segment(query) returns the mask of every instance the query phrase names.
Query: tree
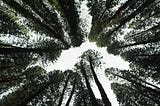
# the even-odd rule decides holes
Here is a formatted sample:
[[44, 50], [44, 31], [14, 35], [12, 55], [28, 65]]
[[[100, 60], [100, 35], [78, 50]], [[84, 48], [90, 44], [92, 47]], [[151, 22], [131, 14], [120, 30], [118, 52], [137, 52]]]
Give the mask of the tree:
[[[87, 65], [87, 61], [89, 64], [89, 66], [84, 66], [87, 67], [88, 67], [89, 70], [87, 71], [91, 71], [92, 75], [90, 76], [93, 76], [95, 82], [100, 92], [103, 102], [105, 105], [106, 106], [111, 106], [111, 104], [107, 96], [107, 95], [104, 90], [100, 82], [97, 77], [96, 72], [95, 74], [94, 68], [98, 67], [102, 64], [101, 63], [100, 59], [103, 58], [98, 54], [99, 53], [91, 50], [87, 50], [89, 51], [84, 52], [81, 57], [82, 61], [83, 62]], [[86, 73], [84, 70], [82, 73], [84, 76], [85, 77], [87, 77]]]
[[[156, 20], [159, 13], [157, 10], [159, 8], [158, 4], [159, 2], [155, 0], [156, 1], [151, 1], [147, 0], [143, 1], [132, 0], [132, 1], [129, 0], [124, 3], [120, 4], [120, 3], [117, 4], [121, 6], [116, 10], [117, 11], [110, 9], [111, 12], [108, 13], [108, 18], [104, 18], [106, 19], [93, 25], [90, 33], [89, 38], [92, 41], [96, 41], [97, 45], [100, 46], [109, 46], [115, 41], [113, 40], [121, 39], [120, 35], [127, 33], [126, 32], [125, 28], [126, 29], [132, 29], [131, 31], [135, 31], [134, 29], [140, 29], [137, 31], [141, 31], [143, 28], [146, 29], [150, 27], [155, 24], [156, 24]], [[137, 25], [132, 23], [137, 22]], [[99, 16], [101, 16], [101, 14], [99, 11]], [[155, 11], [154, 12], [154, 13], [151, 12]], [[145, 13], [147, 12], [148, 14]], [[148, 17], [149, 14], [149, 19]]]
[[[46, 94], [51, 91], [51, 85], [54, 89], [53, 91], [57, 89], [56, 87], [58, 87], [59, 90], [59, 85], [62, 81], [63, 77], [60, 71], [56, 71], [53, 73], [51, 73], [47, 74], [45, 70], [40, 67], [31, 67], [33, 68], [29, 68], [25, 73], [26, 73], [27, 80], [24, 81], [22, 86], [20, 86], [14, 91], [10, 94], [6, 96], [2, 99], [2, 105], [7, 106], [12, 104], [13, 105], [26, 105], [31, 102], [31, 104], [37, 102], [33, 99], [36, 99], [36, 97], [40, 99], [40, 98], [43, 99], [43, 96], [40, 94]], [[56, 92], [51, 92], [51, 94], [54, 94]]]
[[[157, 94], [159, 93], [160, 88], [157, 86], [149, 82], [146, 81], [150, 79], [149, 78], [144, 76], [138, 72], [135, 72], [138, 70], [122, 70], [111, 68], [110, 69], [106, 69], [106, 75], [110, 77], [110, 79], [111, 79], [121, 86], [125, 86], [123, 87], [127, 89], [128, 89], [129, 86], [131, 91], [135, 91], [135, 90], [138, 91], [138, 95], [140, 95], [145, 98], [142, 98], [147, 101], [149, 99], [151, 101], [155, 102], [153, 103], [155, 104], [159, 104], [159, 99], [155, 99], [158, 98], [160, 98]], [[132, 103], [132, 101], [134, 101], [136, 103], [134, 100], [130, 100], [129, 102], [126, 97], [126, 101], [124, 98], [124, 101], [119, 101], [123, 103], [124, 102]], [[123, 94], [125, 92], [121, 91], [118, 92]], [[115, 90], [119, 88], [114, 88]], [[118, 97], [119, 99], [121, 98], [119, 97]], [[126, 91], [129, 92], [130, 92], [130, 91]], [[116, 87], [118, 87], [117, 85]], [[115, 92], [117, 92], [116, 90]], [[117, 95], [119, 95], [118, 93]], [[114, 83], [113, 84], [114, 86]], [[127, 85], [127, 88], [126, 87]], [[153, 104], [152, 102], [151, 103]]]
[[[17, 12], [27, 19], [31, 24], [30, 23], [31, 28], [37, 31], [38, 32], [42, 33], [60, 41], [68, 50], [68, 47], [72, 45], [75, 46], [79, 46], [83, 41], [84, 36], [80, 33], [82, 33], [80, 26], [79, 28], [79, 23], [80, 21], [78, 13], [77, 8], [74, 4], [75, 4], [75, 1], [74, 0], [70, 1], [67, 1], [62, 3], [62, 1], [55, 1], [55, 2], [50, 0], [45, 2], [41, 0], [35, 0], [31, 2], [29, 1], [23, 0], [19, 2], [13, 0], [7, 1], [2, 1], [12, 8]], [[64, 14], [60, 14], [62, 18], [58, 17], [59, 14], [56, 13], [56, 9], [59, 8], [61, 9], [57, 12], [63, 13]], [[67, 32], [69, 31], [69, 38], [65, 35], [63, 30], [64, 30]], [[67, 22], [69, 26], [69, 30], [68, 27], [68, 25], [66, 30], [65, 25]], [[72, 44], [68, 44], [70, 43], [66, 40], [71, 40]], [[72, 24], [72, 22], [74, 19], [75, 24]], [[70, 7], [66, 9], [66, 5]], [[65, 24], [61, 21], [63, 20], [65, 23]], [[48, 7], [50, 4], [51, 8]], [[75, 42], [78, 41], [79, 41], [79, 43]], [[72, 16], [72, 20], [71, 18], [70, 16]], [[58, 8], [55, 8], [56, 7]]]
[[146, 93], [140, 91], [135, 87], [127, 83], [122, 84], [116, 83], [112, 83], [111, 86], [114, 91], [114, 93], [115, 93], [120, 104], [120, 105], [125, 106], [147, 106], [145, 105], [154, 106], [158, 106], [158, 104], [153, 101], [149, 98], [148, 97], [147, 98], [148, 94], [144, 94]]

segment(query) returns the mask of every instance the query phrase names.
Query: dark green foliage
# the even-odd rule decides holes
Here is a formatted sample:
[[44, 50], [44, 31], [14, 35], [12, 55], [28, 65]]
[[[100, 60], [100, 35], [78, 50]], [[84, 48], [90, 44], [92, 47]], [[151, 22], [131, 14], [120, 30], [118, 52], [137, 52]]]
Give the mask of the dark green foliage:
[[[67, 70], [63, 72], [59, 70], [55, 70], [48, 72], [40, 66], [35, 66], [36, 63], [42, 62], [44, 66], [49, 62], [55, 62], [58, 58], [63, 50], [69, 49], [71, 47], [78, 47], [83, 43], [86, 36], [81, 24], [84, 24], [80, 17], [80, 4], [83, 0], [78, 1], [76, 0], [0, 0], [0, 95], [5, 95], [0, 100], [0, 105], [5, 106], [34, 106], [38, 105], [43, 106], [63, 106], [61, 105], [70, 106], [72, 102], [74, 106], [111, 106], [111, 104], [104, 89], [101, 84], [97, 76], [95, 71], [100, 69], [102, 62], [102, 56], [100, 56], [98, 52], [90, 49], [82, 54], [79, 61], [75, 66], [74, 70]], [[159, 47], [160, 36], [160, 1], [158, 0], [100, 0], [87, 0], [87, 4], [90, 14], [92, 17], [92, 23], [91, 30], [87, 38], [91, 41], [95, 41], [98, 47], [107, 47], [108, 54], [119, 55], [126, 61], [130, 62], [130, 69], [126, 70], [111, 68], [106, 70], [106, 75], [113, 81], [112, 88], [114, 91], [121, 106], [158, 106], [160, 103], [160, 88], [156, 85], [160, 85], [160, 51]], [[95, 81], [102, 98], [103, 99], [97, 99], [91, 86], [91, 80]]]

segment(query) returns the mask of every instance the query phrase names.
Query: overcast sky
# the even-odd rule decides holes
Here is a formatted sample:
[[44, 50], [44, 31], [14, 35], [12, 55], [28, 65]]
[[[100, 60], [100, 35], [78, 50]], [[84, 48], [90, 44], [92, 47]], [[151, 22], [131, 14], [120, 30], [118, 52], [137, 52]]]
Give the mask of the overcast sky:
[[[53, 69], [65, 70], [68, 69], [73, 69], [74, 65], [78, 60], [78, 58], [83, 52], [88, 50], [89, 49], [93, 49], [100, 52], [103, 57], [103, 62], [104, 60], [105, 64], [103, 64], [103, 68], [101, 70], [97, 70], [97, 72], [96, 72], [100, 81], [104, 88], [109, 98], [112, 103], [112, 106], [118, 106], [118, 103], [114, 94], [113, 95], [113, 91], [111, 89], [109, 80], [107, 78], [104, 73], [105, 68], [114, 67], [116, 67], [122, 69], [127, 69], [129, 68], [129, 64], [123, 60], [118, 56], [114, 56], [107, 53], [106, 48], [98, 48], [95, 43], [93, 43], [86, 41], [88, 42], [83, 43], [80, 47], [75, 48], [71, 48], [68, 50], [64, 50], [61, 54], [61, 55], [58, 60], [55, 64], [50, 64], [47, 68], [48, 71], [53, 71]], [[94, 90], [94, 94], [95, 92], [96, 97], [100, 98], [100, 94], [99, 93], [96, 85], [94, 84], [93, 83], [92, 87]]]
[[[48, 71], [53, 71], [53, 69], [61, 69], [59, 70], [73, 69], [74, 65], [78, 60], [78, 58], [83, 52], [88, 50], [89, 49], [93, 49], [100, 52], [103, 57], [103, 61], [106, 63], [102, 66], [104, 67], [100, 70], [97, 70], [96, 72], [100, 81], [104, 88], [112, 104], [112, 106], [119, 106], [115, 95], [111, 89], [109, 80], [107, 78], [104, 73], [105, 68], [116, 67], [114, 68], [127, 69], [129, 68], [129, 63], [123, 60], [118, 56], [114, 56], [107, 53], [106, 48], [98, 48], [94, 42], [92, 42], [92, 43], [87, 40], [87, 41], [83, 43], [80, 47], [72, 48], [71, 48], [68, 50], [64, 50], [61, 54], [60, 58], [58, 60], [55, 64], [50, 64], [47, 68]], [[83, 2], [79, 11], [81, 11], [80, 16], [80, 17], [84, 23], [85, 21], [86, 27], [83, 29], [86, 29], [87, 34], [88, 33], [90, 32], [91, 24], [92, 17], [88, 14], [88, 9], [86, 5], [86, 1], [87, 0], [83, 1]], [[95, 92], [96, 97], [100, 98], [101, 97], [98, 90], [96, 85], [94, 84], [92, 84], [92, 88], [94, 89], [94, 94]]]

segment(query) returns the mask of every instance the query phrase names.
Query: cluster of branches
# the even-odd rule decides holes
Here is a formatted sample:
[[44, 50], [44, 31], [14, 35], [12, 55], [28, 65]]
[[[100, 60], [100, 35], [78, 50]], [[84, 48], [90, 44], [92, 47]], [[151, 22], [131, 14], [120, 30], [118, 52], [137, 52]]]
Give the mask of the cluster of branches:
[[[160, 73], [159, 69], [160, 69], [159, 65], [160, 61], [160, 48], [159, 50], [160, 40], [159, 38], [160, 34], [160, 19], [159, 21], [160, 15], [160, 0], [128, 0], [121, 2], [118, 0], [107, 0], [105, 1], [101, 0], [98, 2], [94, 2], [90, 0], [88, 7], [89, 6], [91, 13], [93, 17], [92, 22], [92, 26], [89, 38], [90, 41], [96, 41], [97, 45], [101, 47], [107, 47], [108, 53], [115, 55], [119, 55], [126, 61], [130, 62], [130, 70], [123, 70], [112, 68], [106, 69], [106, 73], [113, 82], [112, 87], [121, 105], [122, 106], [157, 106], [160, 104], [160, 100], [159, 93], [160, 89], [158, 86], [160, 82]], [[109, 6], [106, 4], [110, 4]]]
[[[101, 63], [100, 59], [102, 58], [99, 54], [99, 53], [92, 50], [87, 50], [89, 51], [84, 52], [80, 58], [79, 62], [76, 63], [75, 66], [74, 70], [67, 70], [63, 72], [59, 70], [55, 70], [47, 73], [44, 69], [39, 66], [36, 66], [30, 67], [26, 69], [22, 72], [18, 74], [12, 75], [12, 71], [9, 76], [4, 76], [0, 79], [1, 85], [1, 86], [6, 87], [4, 86], [12, 88], [12, 92], [8, 94], [1, 99], [1, 105], [3, 106], [16, 105], [14, 106], [31, 105], [48, 105], [61, 106], [65, 104], [65, 106], [70, 106], [72, 102], [73, 104], [71, 105], [78, 106], [84, 106], [82, 105], [91, 106], [100, 106], [104, 105], [107, 106], [111, 106], [111, 104], [104, 89], [99, 80], [96, 74], [95, 69], [101, 65]], [[97, 99], [91, 86], [91, 80], [94, 80], [98, 88], [101, 95], [102, 99]], [[6, 89], [4, 92], [4, 87], [1, 93], [4, 93], [8, 91]]]

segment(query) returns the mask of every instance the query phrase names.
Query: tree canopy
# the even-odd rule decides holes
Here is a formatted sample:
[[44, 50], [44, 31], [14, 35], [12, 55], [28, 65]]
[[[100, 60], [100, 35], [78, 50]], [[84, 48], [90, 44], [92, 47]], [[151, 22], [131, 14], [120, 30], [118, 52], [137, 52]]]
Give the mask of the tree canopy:
[[[91, 42], [96, 42], [97, 47], [106, 47], [106, 52], [120, 57], [124, 60], [129, 62], [130, 69], [106, 68], [105, 73], [107, 77], [111, 80], [111, 87], [116, 96], [120, 106], [159, 106], [160, 104], [160, 53], [160, 0], [77, 0], [1, 0], [0, 3], [0, 98], [0, 105], [3, 106], [70, 106], [111, 106], [111, 99], [107, 96], [108, 93], [101, 83], [97, 75], [98, 71], [104, 71], [101, 67], [103, 62], [103, 56], [97, 51], [89, 49], [83, 53], [79, 58], [73, 69], [59, 70], [54, 69], [49, 72], [43, 67], [50, 63], [54, 64], [64, 50], [67, 50], [74, 47], [79, 47], [87, 38]], [[84, 1], [86, 2], [86, 7], [88, 8], [88, 12], [92, 17], [90, 33], [88, 34], [83, 26], [87, 26], [81, 15], [83, 11]], [[97, 98], [94, 90], [92, 86], [93, 82], [96, 85], [101, 96], [101, 98]]]

